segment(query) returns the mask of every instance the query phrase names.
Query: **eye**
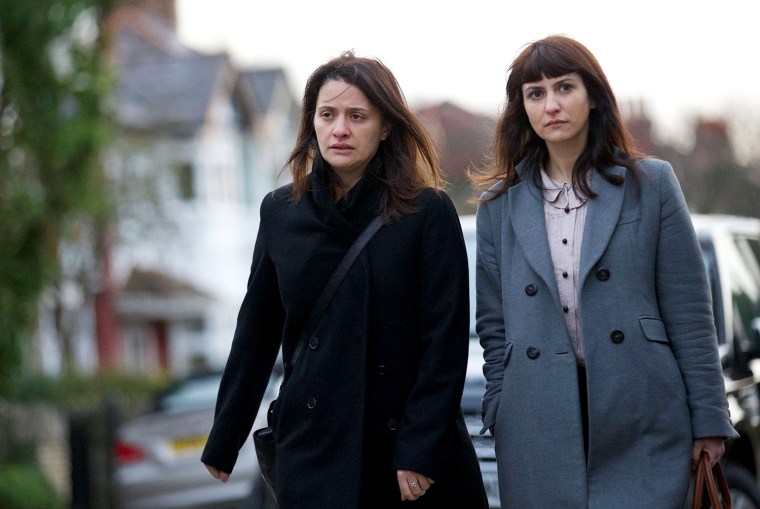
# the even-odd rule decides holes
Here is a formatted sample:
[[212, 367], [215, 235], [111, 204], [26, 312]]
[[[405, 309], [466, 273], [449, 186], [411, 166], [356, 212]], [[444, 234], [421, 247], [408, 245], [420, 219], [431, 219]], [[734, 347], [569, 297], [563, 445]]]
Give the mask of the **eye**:
[[327, 119], [332, 117], [332, 112], [328, 110], [327, 110], [320, 112], [319, 115], [320, 118]]
[[543, 95], [543, 91], [539, 89], [529, 89], [526, 95], [526, 98], [533, 100], [540, 99]]
[[572, 90], [573, 90], [574, 86], [572, 83], [565, 82], [560, 84], [559, 89], [560, 91], [564, 92], [568, 92]]
[[362, 114], [358, 113], [353, 113], [352, 112], [351, 117], [353, 120], [360, 120], [364, 118]]

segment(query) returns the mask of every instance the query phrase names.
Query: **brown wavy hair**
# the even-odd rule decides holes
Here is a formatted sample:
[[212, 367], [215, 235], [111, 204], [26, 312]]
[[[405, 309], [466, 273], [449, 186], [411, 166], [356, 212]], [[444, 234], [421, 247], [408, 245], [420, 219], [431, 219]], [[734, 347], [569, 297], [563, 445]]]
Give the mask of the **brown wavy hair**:
[[299, 132], [296, 143], [285, 165], [289, 168], [293, 177], [293, 189], [290, 200], [297, 201], [309, 190], [309, 174], [314, 161], [322, 162], [328, 171], [331, 185], [336, 189], [340, 188], [337, 175], [322, 158], [318, 146], [314, 125], [314, 118], [318, 93], [326, 81], [333, 80], [345, 82], [358, 88], [381, 113], [383, 121], [390, 127], [390, 134], [380, 145], [375, 158], [380, 158], [382, 162], [381, 180], [385, 187], [380, 204], [380, 211], [386, 224], [416, 210], [411, 203], [425, 187], [441, 189], [445, 183], [438, 164], [438, 152], [433, 141], [421, 122], [410, 109], [395, 77], [389, 69], [379, 59], [356, 57], [352, 51], [347, 51], [316, 69], [307, 80], [303, 97]]
[[610, 167], [618, 165], [628, 168], [636, 177], [641, 174], [636, 165], [636, 159], [646, 156], [633, 148], [633, 141], [622, 120], [615, 97], [606, 76], [594, 55], [581, 43], [562, 35], [553, 35], [543, 39], [527, 44], [510, 66], [506, 89], [506, 106], [498, 120], [494, 137], [490, 164], [480, 170], [472, 170], [467, 174], [476, 187], [487, 188], [503, 181], [504, 185], [480, 199], [488, 202], [499, 196], [521, 180], [514, 169], [521, 160], [526, 162], [529, 177], [541, 188], [539, 167], [547, 163], [549, 154], [545, 142], [532, 129], [525, 109], [522, 91], [523, 83], [539, 81], [544, 77], [554, 78], [575, 72], [579, 74], [595, 107], [590, 111], [588, 140], [585, 148], [574, 164], [572, 175], [573, 182], [585, 196], [592, 198], [597, 195], [589, 188], [587, 176], [594, 168], [607, 180], [616, 185], [621, 185], [624, 179], [608, 173]]

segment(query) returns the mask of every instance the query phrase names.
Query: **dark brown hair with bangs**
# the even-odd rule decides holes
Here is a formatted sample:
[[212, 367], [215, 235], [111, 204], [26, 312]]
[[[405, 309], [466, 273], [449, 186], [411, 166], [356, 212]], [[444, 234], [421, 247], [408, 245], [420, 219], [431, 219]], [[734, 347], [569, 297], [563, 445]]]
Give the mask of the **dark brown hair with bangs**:
[[438, 165], [438, 153], [432, 140], [420, 121], [409, 108], [397, 80], [389, 69], [378, 59], [356, 57], [353, 52], [347, 51], [316, 69], [307, 81], [303, 98], [299, 132], [295, 146], [285, 166], [290, 168], [293, 178], [292, 200], [298, 201], [309, 189], [309, 175], [313, 160], [321, 160], [330, 173], [331, 185], [339, 188], [337, 175], [321, 158], [315, 133], [314, 118], [318, 93], [326, 81], [333, 80], [345, 82], [361, 90], [370, 102], [380, 110], [383, 120], [390, 128], [390, 135], [381, 142], [375, 157], [380, 157], [382, 161], [381, 181], [386, 185], [380, 206], [384, 222], [388, 223], [415, 210], [410, 202], [426, 187], [442, 188], [445, 183]]
[[645, 155], [633, 149], [632, 139], [623, 123], [614, 94], [600, 65], [594, 56], [585, 46], [566, 36], [554, 35], [528, 44], [511, 64], [506, 89], [506, 106], [499, 118], [494, 138], [491, 164], [480, 171], [471, 171], [468, 176], [477, 187], [488, 187], [503, 181], [503, 186], [486, 196], [485, 201], [492, 200], [520, 181], [514, 167], [521, 161], [525, 159], [527, 175], [540, 187], [540, 167], [547, 162], [548, 152], [545, 142], [537, 135], [531, 126], [524, 106], [522, 84], [539, 81], [544, 77], [554, 78], [575, 72], [579, 74], [595, 107], [590, 111], [588, 140], [585, 148], [575, 163], [572, 176], [573, 182], [585, 196], [592, 198], [597, 195], [589, 188], [587, 174], [595, 168], [604, 178], [616, 185], [622, 184], [623, 179], [607, 173], [610, 167], [619, 165], [627, 168], [636, 175], [640, 174], [634, 162]]

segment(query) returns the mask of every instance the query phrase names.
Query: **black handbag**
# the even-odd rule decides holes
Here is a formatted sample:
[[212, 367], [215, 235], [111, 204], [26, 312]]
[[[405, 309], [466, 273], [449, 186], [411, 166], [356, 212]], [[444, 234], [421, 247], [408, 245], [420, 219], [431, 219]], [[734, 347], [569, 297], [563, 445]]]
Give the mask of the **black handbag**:
[[272, 401], [267, 412], [267, 426], [253, 432], [253, 441], [262, 477], [265, 483], [266, 488], [273, 499], [276, 500], [274, 485], [275, 455], [275, 448], [276, 444], [272, 427], [272, 420], [274, 401]]
[[[373, 219], [349, 249], [324, 288], [311, 312], [294, 351], [292, 359], [290, 372], [301, 354], [312, 331], [317, 325], [321, 317], [351, 266], [365, 246], [382, 225], [382, 220], [379, 215]], [[267, 414], [267, 426], [254, 431], [253, 440], [262, 476], [270, 495], [276, 500], [275, 489], [275, 480], [276, 442], [272, 426], [275, 401], [271, 401]]]

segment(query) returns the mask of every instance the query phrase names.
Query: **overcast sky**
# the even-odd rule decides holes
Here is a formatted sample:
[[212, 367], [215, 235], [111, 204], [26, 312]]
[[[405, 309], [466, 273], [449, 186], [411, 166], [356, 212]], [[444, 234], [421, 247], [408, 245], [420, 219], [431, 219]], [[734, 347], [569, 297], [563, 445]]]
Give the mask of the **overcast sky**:
[[287, 70], [294, 93], [300, 98], [307, 76], [319, 65], [347, 49], [354, 49], [358, 55], [378, 57], [392, 69], [412, 106], [446, 100], [475, 111], [496, 114], [502, 106], [508, 66], [525, 43], [555, 33], [570, 35], [586, 45], [599, 59], [621, 104], [643, 100], [658, 128], [656, 132], [665, 140], [686, 140], [694, 117], [731, 114], [735, 126], [751, 123], [756, 140], [760, 120], [760, 2], [756, 0], [641, 0], [623, 3], [618, 0], [465, 0], [393, 0], [326, 2], [303, 0], [177, 0], [179, 35], [185, 43], [201, 51], [227, 51], [239, 65], [279, 65]]

